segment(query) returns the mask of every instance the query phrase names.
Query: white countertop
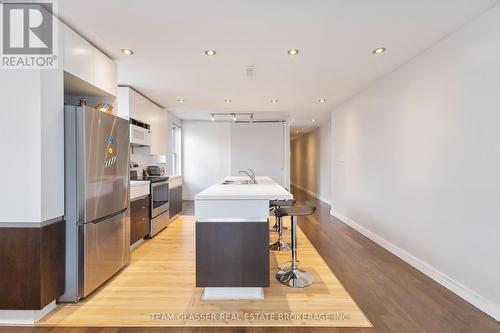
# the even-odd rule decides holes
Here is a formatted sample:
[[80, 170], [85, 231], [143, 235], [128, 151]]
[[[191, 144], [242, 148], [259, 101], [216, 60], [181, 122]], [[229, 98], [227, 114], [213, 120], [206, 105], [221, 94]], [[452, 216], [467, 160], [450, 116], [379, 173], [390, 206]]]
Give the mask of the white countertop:
[[[222, 181], [214, 185], [195, 195], [195, 200], [275, 200], [293, 199], [293, 195], [283, 187], [267, 176], [256, 176], [257, 184], [233, 185], [222, 185]], [[243, 176], [234, 176], [230, 177], [227, 177], [223, 180], [247, 180], [250, 178]]]
[[150, 183], [150, 181], [144, 180], [130, 180], [130, 185], [131, 187], [136, 186], [138, 186], [148, 184]]

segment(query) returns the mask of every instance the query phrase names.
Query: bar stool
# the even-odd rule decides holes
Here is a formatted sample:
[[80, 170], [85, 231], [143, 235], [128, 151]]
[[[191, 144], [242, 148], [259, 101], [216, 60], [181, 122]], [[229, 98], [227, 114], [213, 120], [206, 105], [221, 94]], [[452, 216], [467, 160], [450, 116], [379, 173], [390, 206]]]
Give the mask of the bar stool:
[[280, 218], [287, 216], [291, 216], [292, 220], [291, 232], [292, 248], [291, 246], [292, 254], [291, 268], [280, 268], [276, 275], [276, 277], [281, 283], [293, 288], [303, 288], [312, 284], [314, 280], [313, 276], [309, 272], [303, 271], [298, 269], [297, 250], [297, 217], [310, 215], [314, 213], [317, 208], [306, 202], [304, 206], [283, 207], [275, 210], [275, 215]]
[[[282, 207], [287, 207], [295, 205], [296, 201], [295, 199], [291, 199], [287, 200], [270, 200], [270, 210], [272, 213], [276, 209]], [[276, 219], [275, 223], [269, 230], [269, 231], [274, 232], [278, 232], [278, 219]], [[282, 230], [287, 230], [287, 228], [282, 226]]]
[[[284, 228], [282, 219], [275, 214], [276, 220], [275, 226], [277, 226], [278, 238], [276, 242], [269, 244], [269, 249], [272, 251], [277, 251], [281, 252], [290, 251], [291, 249], [290, 245], [283, 240], [283, 232]], [[279, 200], [271, 201], [269, 205], [275, 205], [274, 212], [278, 210], [283, 207], [290, 207], [295, 204], [296, 200], [291, 199], [289, 200]], [[273, 232], [274, 225], [271, 229]]]

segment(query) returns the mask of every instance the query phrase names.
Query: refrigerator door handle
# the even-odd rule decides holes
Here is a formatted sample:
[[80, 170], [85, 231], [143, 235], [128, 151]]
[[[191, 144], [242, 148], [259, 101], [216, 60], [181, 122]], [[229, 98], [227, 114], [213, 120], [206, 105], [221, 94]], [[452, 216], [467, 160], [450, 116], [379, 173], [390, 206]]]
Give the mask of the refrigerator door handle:
[[103, 221], [111, 219], [111, 218], [119, 215], [122, 214], [127, 211], [128, 207], [125, 208], [119, 211], [108, 215], [95, 220], [91, 221], [91, 223], [96, 224], [97, 224]]

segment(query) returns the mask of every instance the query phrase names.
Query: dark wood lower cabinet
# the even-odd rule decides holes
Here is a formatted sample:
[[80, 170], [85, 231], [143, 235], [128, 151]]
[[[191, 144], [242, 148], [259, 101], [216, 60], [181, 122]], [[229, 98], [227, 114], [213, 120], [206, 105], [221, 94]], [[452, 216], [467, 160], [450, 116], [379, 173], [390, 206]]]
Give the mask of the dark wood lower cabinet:
[[60, 221], [41, 227], [0, 227], [0, 310], [40, 310], [63, 294], [65, 286], [65, 221]]
[[150, 216], [149, 217], [150, 205], [150, 196], [148, 195], [143, 197], [131, 200], [130, 211], [130, 245], [135, 243], [139, 240], [144, 238], [149, 234]]
[[169, 189], [169, 201], [170, 217], [174, 217], [176, 215], [180, 214], [182, 210], [182, 186], [177, 186]]
[[196, 287], [269, 287], [269, 235], [267, 222], [196, 222]]

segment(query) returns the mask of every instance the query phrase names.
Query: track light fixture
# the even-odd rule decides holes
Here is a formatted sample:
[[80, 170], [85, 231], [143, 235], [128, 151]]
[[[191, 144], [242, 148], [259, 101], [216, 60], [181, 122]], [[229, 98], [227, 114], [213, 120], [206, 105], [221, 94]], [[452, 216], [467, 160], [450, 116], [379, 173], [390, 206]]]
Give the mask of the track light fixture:
[[210, 118], [211, 122], [216, 120], [216, 116], [219, 121], [228, 121], [228, 116], [230, 116], [232, 121], [234, 122], [239, 121], [245, 122], [245, 121], [249, 122], [253, 122], [254, 118], [254, 114], [252, 113], [237, 113], [231, 112], [233, 113], [212, 113], [210, 114]]

